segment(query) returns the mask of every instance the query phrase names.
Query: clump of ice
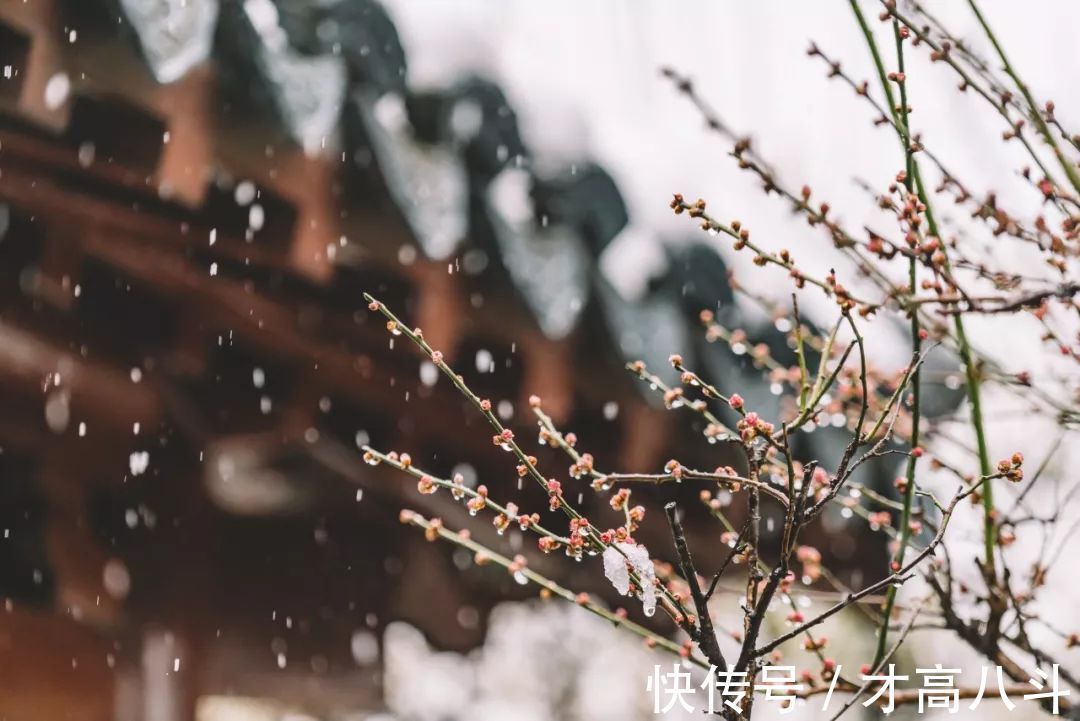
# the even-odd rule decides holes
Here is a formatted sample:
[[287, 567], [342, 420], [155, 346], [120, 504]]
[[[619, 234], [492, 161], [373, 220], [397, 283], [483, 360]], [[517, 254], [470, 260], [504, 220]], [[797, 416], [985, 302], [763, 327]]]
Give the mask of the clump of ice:
[[655, 611], [656, 601], [655, 568], [647, 550], [644, 546], [627, 543], [617, 543], [606, 549], [603, 554], [604, 572], [606, 577], [620, 594], [627, 595], [630, 591], [630, 571], [636, 572], [640, 581], [640, 596], [646, 616], [652, 616]]

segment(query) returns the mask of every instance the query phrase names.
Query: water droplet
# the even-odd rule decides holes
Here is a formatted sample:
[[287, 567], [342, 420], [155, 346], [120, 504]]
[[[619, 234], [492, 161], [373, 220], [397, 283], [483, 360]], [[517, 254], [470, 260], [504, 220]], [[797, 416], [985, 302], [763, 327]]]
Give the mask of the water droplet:
[[60, 434], [67, 430], [70, 420], [70, 394], [65, 390], [54, 390], [49, 395], [46, 400], [44, 409], [46, 424], [53, 433]]
[[475, 359], [475, 366], [478, 373], [493, 373], [495, 370], [495, 363], [494, 358], [490, 351], [485, 349], [481, 349], [476, 352]]
[[261, 205], [256, 203], [251, 206], [249, 210], [248, 227], [253, 231], [259, 231], [264, 227], [265, 221], [265, 211]]
[[89, 141], [82, 142], [77, 150], [78, 161], [81, 167], [86, 168], [90, 166], [94, 162], [96, 151], [95, 144]]
[[132, 476], [139, 476], [147, 470], [149, 462], [149, 453], [146, 451], [137, 451], [130, 454], [129, 459], [129, 469]]
[[439, 373], [438, 367], [429, 361], [425, 361], [421, 364], [419, 373], [421, 382], [424, 385], [429, 387], [434, 386], [438, 379]]
[[237, 204], [241, 206], [246, 206], [253, 202], [257, 194], [257, 190], [254, 184], [250, 181], [245, 180], [237, 184], [234, 191], [234, 199]]
[[513, 404], [509, 401], [504, 399], [504, 400], [499, 401], [497, 408], [497, 413], [500, 418], [505, 421], [509, 420], [513, 414]]
[[655, 612], [655, 607], [644, 607], [643, 612], [646, 617], [650, 617], [654, 616]]
[[619, 406], [617, 402], [613, 401], [609, 401], [603, 405], [603, 415], [605, 420], [612, 421], [617, 418], [619, 411]]
[[516, 571], [513, 575], [514, 580], [521, 585], [525, 585], [528, 583], [528, 579], [525, 574], [521, 571]]
[[46, 84], [44, 92], [44, 98], [47, 109], [55, 110], [61, 106], [67, 99], [70, 94], [71, 88], [71, 82], [69, 76], [63, 72], [59, 72], [50, 77]]

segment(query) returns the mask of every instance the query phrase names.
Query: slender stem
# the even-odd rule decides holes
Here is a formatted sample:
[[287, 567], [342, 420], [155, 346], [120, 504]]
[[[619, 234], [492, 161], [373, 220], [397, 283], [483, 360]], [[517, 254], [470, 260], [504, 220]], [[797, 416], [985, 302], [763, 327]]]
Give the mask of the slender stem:
[[[890, 568], [895, 569], [903, 565], [905, 552], [910, 538], [912, 507], [915, 494], [917, 457], [912, 453], [908, 459], [906, 470], [906, 482], [900, 521], [899, 540]], [[900, 139], [904, 147], [906, 168], [904, 184], [909, 195], [913, 193], [914, 177], [914, 159], [909, 127], [906, 79], [903, 75], [898, 75], [900, 102], [899, 114], [904, 122], [896, 125]], [[898, 592], [897, 586], [889, 586], [872, 667], [877, 668], [885, 657], [889, 627]], [[913, 448], [919, 447], [921, 367], [917, 367], [911, 376], [912, 402], [912, 422], [910, 443]], [[910, 323], [912, 343], [915, 355], [920, 353], [922, 344], [920, 319], [918, 312], [912, 310]], [[893, 19], [893, 27], [896, 49], [898, 73], [904, 73], [903, 39], [900, 34], [899, 22]], [[913, 293], [917, 283], [917, 261], [913, 256], [909, 262], [909, 281]], [[894, 105], [892, 112], [894, 117], [898, 114]]]
[[[968, 340], [962, 316], [958, 314], [953, 317], [957, 346], [965, 371], [968, 395], [971, 405], [971, 420], [976, 437], [980, 474], [986, 478], [992, 472], [982, 413], [980, 373], [975, 364], [971, 346]], [[910, 135], [906, 121], [897, 114], [896, 105], [887, 74], [871, 30], [856, 0], [849, 0], [850, 4], [865, 38], [891, 109], [896, 127], [903, 129], [901, 141]], [[984, 569], [989, 583], [997, 576], [994, 552], [996, 540], [996, 528], [992, 485], [988, 481], [982, 491], [982, 499], [984, 510]], [[936, 237], [940, 237], [935, 216], [921, 176], [917, 159], [911, 156], [911, 166], [915, 190], [924, 207], [929, 232]], [[896, 13], [891, 11], [892, 16], [910, 27], [909, 23]], [[947, 256], [945, 266], [949, 268]], [[943, 244], [942, 253], [946, 252]]]
[[805, 631], [818, 625], [861, 599], [884, 589], [893, 584], [902, 584], [911, 577], [916, 566], [934, 551], [941, 542], [957, 505], [963, 500], [990, 481], [992, 477], [988, 476], [981, 479], [968, 488], [959, 490], [953, 497], [948, 506], [943, 508], [942, 519], [935, 537], [913, 559], [891, 574], [859, 591], [850, 594], [814, 618], [801, 624], [792, 630], [754, 650], [754, 657], [762, 657]]
[[[457, 389], [483, 416], [497, 433], [494, 439], [510, 450], [528, 475], [535, 480], [540, 487], [551, 493], [551, 486], [537, 466], [534, 458], [526, 454], [492, 411], [489, 403], [485, 403], [468, 385], [462, 376], [458, 374], [442, 359], [442, 355], [428, 344], [419, 328], [413, 329], [402, 323], [392, 310], [369, 293], [364, 292], [363, 297], [369, 304], [369, 310], [380, 313], [388, 319], [387, 328], [390, 332], [402, 334], [424, 353], [428, 358], [453, 384]], [[589, 543], [598, 550], [612, 548], [625, 557], [625, 553], [615, 544], [606, 543], [595, 526], [590, 523], [586, 527]], [[658, 591], [677, 613], [685, 618], [687, 614], [680, 601], [665, 587], [661, 586]], [[559, 509], [570, 518], [577, 521], [585, 520], [583, 515], [560, 495]], [[636, 572], [630, 572], [635, 583], [641, 584]]]
[[[511, 523], [515, 523], [520, 513], [513, 513], [507, 506], [499, 504], [488, 497], [467, 486], [434, 476], [412, 465], [405, 465], [395, 458], [368, 445], [363, 445], [362, 450], [378, 461], [419, 479], [427, 478], [435, 486], [445, 488], [464, 497], [473, 498], [482, 498], [485, 506], [507, 517]], [[551, 538], [563, 544], [569, 543], [569, 539], [545, 528], [541, 525], [530, 521], [529, 528], [534, 530], [537, 534]]]
[[[525, 566], [516, 569], [528, 580], [547, 590], [551, 593], [582, 607], [600, 617], [614, 624], [646, 639], [650, 645], [657, 646], [677, 655], [683, 656], [683, 647], [676, 643], [616, 614], [560, 585]], [[403, 521], [437, 534], [441, 538], [479, 554], [486, 560], [507, 569], [519, 566], [510, 559], [492, 550], [473, 540], [467, 535], [447, 529], [439, 524], [434, 523], [413, 512], [406, 512], [403, 516]], [[687, 659], [699, 667], [708, 668], [707, 664], [692, 656]]]
[[1017, 86], [1024, 98], [1028, 106], [1029, 116], [1036, 126], [1039, 132], [1050, 147], [1075, 191], [1080, 193], [1080, 178], [1075, 167], [1065, 156], [1046, 123], [1027, 86], [1021, 79], [1010, 62], [1003, 48], [974, 0], [968, 0], [968, 3], [998, 55], [1005, 71]]

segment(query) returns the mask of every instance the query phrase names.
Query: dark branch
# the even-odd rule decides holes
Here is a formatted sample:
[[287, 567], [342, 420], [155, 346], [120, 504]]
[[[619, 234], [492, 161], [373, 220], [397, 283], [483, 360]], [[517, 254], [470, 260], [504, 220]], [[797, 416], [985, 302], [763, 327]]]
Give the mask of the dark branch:
[[668, 519], [676, 549], [682, 574], [688, 583], [697, 614], [698, 646], [711, 664], [721, 671], [727, 671], [727, 664], [720, 649], [707, 604], [707, 598], [703, 593], [698, 581], [697, 574], [685, 536], [684, 530], [678, 517], [676, 503], [667, 503], [664, 509]]

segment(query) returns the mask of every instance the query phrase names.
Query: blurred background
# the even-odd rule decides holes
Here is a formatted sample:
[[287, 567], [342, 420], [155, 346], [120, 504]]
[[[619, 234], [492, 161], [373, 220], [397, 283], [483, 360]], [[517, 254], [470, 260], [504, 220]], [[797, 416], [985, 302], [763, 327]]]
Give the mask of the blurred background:
[[[893, 140], [862, 103], [804, 54], [811, 38], [859, 78], [873, 75], [847, 4], [498, 2], [491, 0], [1, 0], [0, 5], [0, 647], [0, 718], [120, 720], [630, 718], [653, 716], [645, 680], [660, 657], [575, 608], [535, 601], [536, 590], [397, 523], [402, 506], [438, 517], [507, 553], [525, 552], [533, 567], [616, 605], [620, 601], [592, 558], [578, 565], [543, 556], [516, 530], [501, 537], [444, 494], [420, 497], [408, 479], [361, 462], [360, 445], [407, 451], [423, 469], [487, 484], [494, 496], [542, 511], [544, 495], [521, 485], [482, 423], [430, 364], [388, 335], [361, 295], [370, 291], [440, 348], [522, 440], [536, 435], [526, 400], [532, 393], [604, 468], [656, 472], [669, 457], [698, 468], [733, 462], [621, 367], [639, 358], [662, 374], [676, 351], [721, 387], [738, 389], [752, 408], [775, 413], [779, 388], [751, 362], [758, 343], [789, 364], [788, 311], [770, 313], [731, 292], [727, 272], [783, 305], [791, 292], [783, 273], [758, 270], [666, 207], [672, 191], [707, 198], [719, 217], [741, 218], [771, 248], [790, 247], [809, 270], [860, 288], [857, 271], [745, 175], [658, 69], [668, 65], [690, 75], [737, 133], [747, 133], [793, 187], [808, 183], [854, 228], [876, 215], [862, 180], [882, 188], [900, 167]], [[915, 54], [914, 115], [927, 140], [985, 187], [1016, 198], [1014, 210], [1038, 211], [1039, 201], [1016, 176], [1022, 157], [944, 72]], [[986, 11], [1039, 97], [1055, 99], [1060, 117], [1080, 118], [1074, 38], [1080, 5], [1044, 0], [1028, 3], [988, 2]], [[858, 517], [836, 511], [813, 540], [842, 582], [856, 588], [883, 574], [885, 545]], [[991, 398], [991, 439], [1040, 458], [1057, 432], [1017, 415], [1015, 398]], [[691, 488], [638, 491], [649, 509], [680, 499], [703, 566], [722, 557], [708, 515]], [[1002, 362], [1014, 370], [1052, 371], [1032, 326], [1018, 322]], [[875, 363], [898, 368], [909, 354], [899, 316], [868, 329]], [[945, 420], [964, 403], [953, 362], [941, 353], [928, 405]], [[748, 336], [732, 347], [706, 343], [696, 318], [705, 307]], [[845, 438], [826, 426], [798, 441], [808, 457], [836, 458]], [[1075, 617], [1080, 598], [1069, 584], [1048, 590], [1048, 608]], [[807, 292], [799, 299], [809, 323], [832, 323], [828, 302]], [[672, 560], [663, 522], [640, 534], [656, 557]], [[971, 34], [972, 19], [944, 1], [939, 11], [958, 35]], [[895, 467], [867, 467], [863, 481], [888, 492]], [[864, 647], [853, 632], [835, 651], [857, 665]], [[612, 512], [582, 484], [588, 516]], [[540, 461], [560, 477], [567, 462], [546, 449]], [[1052, 468], [1068, 468], [1077, 451], [1067, 444]], [[736, 619], [738, 588], [721, 592]], [[975, 326], [976, 344], [1001, 340]], [[940, 649], [942, 663], [972, 659]]]

